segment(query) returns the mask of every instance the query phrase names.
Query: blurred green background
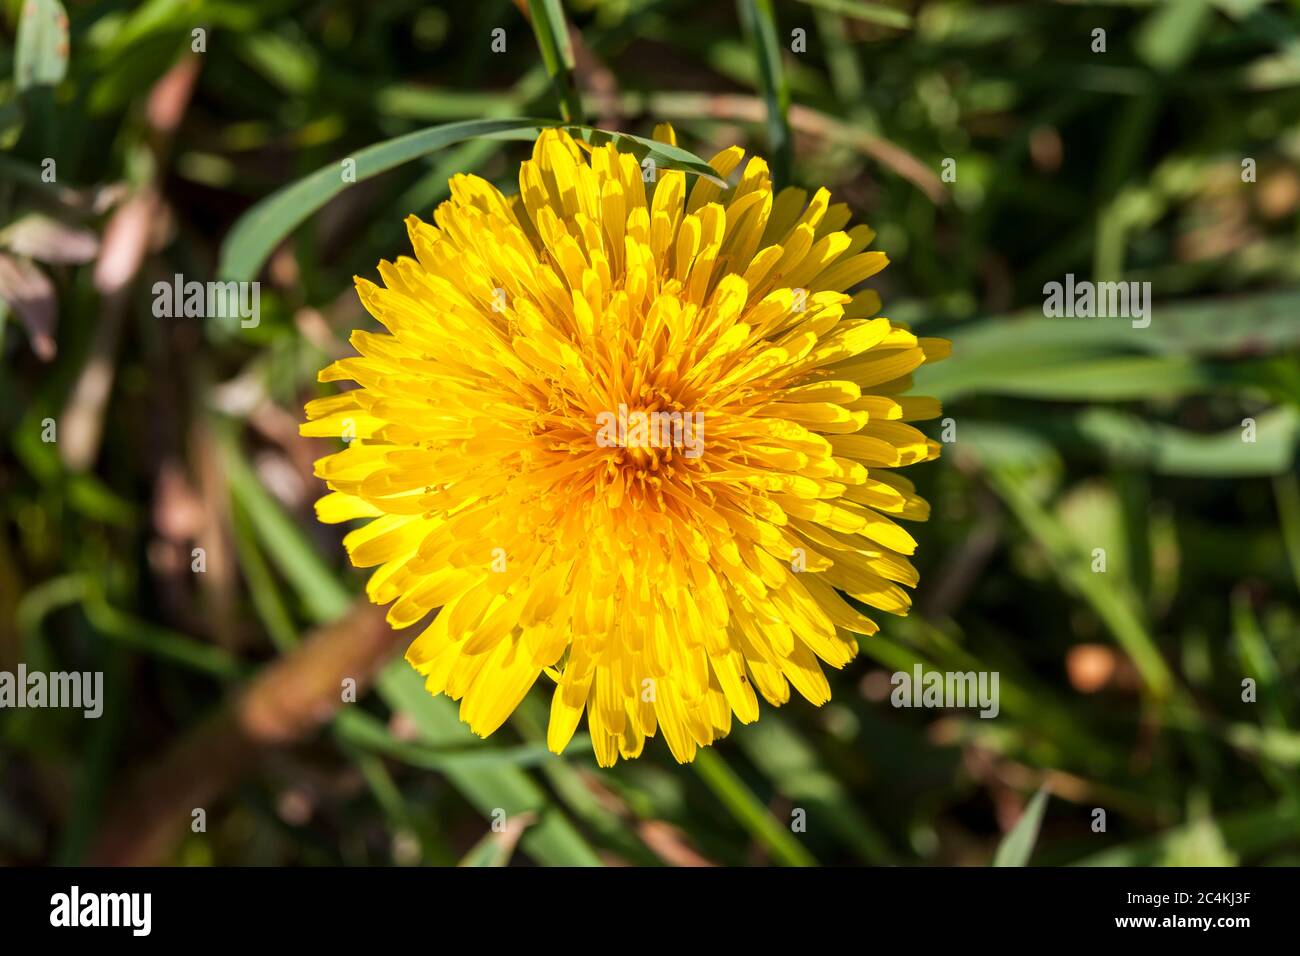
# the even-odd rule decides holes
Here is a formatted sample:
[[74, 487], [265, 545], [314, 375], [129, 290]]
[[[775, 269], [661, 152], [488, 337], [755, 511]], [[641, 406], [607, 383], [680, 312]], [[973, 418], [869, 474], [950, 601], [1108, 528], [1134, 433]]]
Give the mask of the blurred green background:
[[[103, 670], [104, 717], [54, 710], [0, 711], [0, 862], [246, 864], [989, 864], [1036, 791], [1050, 791], [1032, 863], [1295, 864], [1300, 861], [1300, 610], [1300, 497], [1295, 468], [1300, 392], [1300, 3], [1183, 0], [1171, 3], [564, 0], [573, 31], [571, 72], [512, 2], [163, 0], [68, 3], [67, 42], [54, 3], [6, 0], [0, 39], [0, 422], [0, 669]], [[514, 192], [524, 142], [464, 140], [347, 188], [275, 249], [262, 272], [260, 325], [153, 316], [154, 282], [216, 277], [222, 244], [239, 215], [283, 185], [398, 135], [452, 121], [558, 115], [568, 83], [592, 125], [641, 135], [670, 120], [684, 148], [705, 157], [733, 142], [772, 158], [798, 186], [827, 186], [873, 228], [893, 264], [876, 280], [890, 317], [954, 340], [954, 357], [918, 376], [918, 393], [939, 395], [955, 432], [940, 462], [908, 470], [935, 508], [917, 533], [922, 580], [910, 618], [886, 617], [819, 710], [797, 698], [679, 768], [656, 739], [641, 759], [599, 772], [581, 731], [561, 759], [545, 752], [546, 682], [489, 742], [473, 739], [448, 700], [427, 697], [380, 618], [356, 599], [364, 578], [347, 567], [338, 529], [314, 521], [311, 463], [331, 446], [295, 433], [319, 368], [346, 352], [349, 330], [368, 326], [351, 281], [407, 250], [403, 217], [431, 214], [453, 172], [475, 172]], [[924, 668], [1000, 672], [1001, 714], [891, 708], [889, 674]], [[1042, 318], [1042, 286], [1066, 277], [1153, 283], [1153, 322]], [[340, 704], [340, 675], [358, 679], [359, 701]]]

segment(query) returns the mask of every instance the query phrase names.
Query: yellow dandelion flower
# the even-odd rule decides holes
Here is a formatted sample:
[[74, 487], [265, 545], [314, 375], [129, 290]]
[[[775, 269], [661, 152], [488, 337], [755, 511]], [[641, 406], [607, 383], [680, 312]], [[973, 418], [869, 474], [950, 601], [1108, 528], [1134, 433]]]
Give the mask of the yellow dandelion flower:
[[[390, 334], [355, 331], [350, 341], [359, 353], [323, 369], [320, 381], [354, 380], [360, 387], [308, 403], [304, 436], [346, 436], [347, 448], [315, 463], [330, 491], [316, 506], [322, 522], [372, 519], [343, 538], [355, 566], [376, 568], [366, 590], [396, 628], [411, 626], [440, 609], [406, 653], [429, 690], [461, 701], [460, 717], [484, 737], [499, 727], [543, 673], [554, 685], [547, 742], [558, 753], [568, 744], [584, 712], [598, 764], [636, 757], [659, 728], [678, 762], [759, 714], [758, 696], [779, 707], [794, 689], [818, 706], [831, 696], [820, 662], [841, 669], [878, 626], [842, 596], [890, 614], [906, 614], [918, 573], [907, 559], [917, 544], [896, 519], [925, 520], [929, 507], [898, 468], [938, 457], [940, 447], [909, 423], [940, 414], [934, 399], [903, 396], [917, 367], [945, 356], [948, 346], [880, 316], [876, 292], [845, 293], [886, 266], [885, 253], [866, 250], [875, 235], [823, 189], [773, 191], [765, 162], [751, 157], [734, 188], [667, 170], [648, 178], [634, 156], [547, 129], [520, 168], [520, 195], [507, 197], [478, 176], [456, 175], [432, 225], [412, 216], [407, 222], [415, 256], [378, 265], [384, 286], [357, 279], [360, 300]], [[722, 178], [738, 169], [743, 153], [733, 146], [710, 160]]]

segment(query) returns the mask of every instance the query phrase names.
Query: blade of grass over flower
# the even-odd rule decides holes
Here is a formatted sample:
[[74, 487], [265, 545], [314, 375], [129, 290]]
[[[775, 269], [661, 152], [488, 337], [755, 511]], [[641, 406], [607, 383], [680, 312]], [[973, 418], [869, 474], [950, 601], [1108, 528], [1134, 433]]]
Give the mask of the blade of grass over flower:
[[914, 18], [906, 12], [880, 3], [868, 2], [868, 0], [799, 0], [804, 3], [835, 14], [841, 14], [868, 23], [884, 26], [900, 28], [909, 28]]
[[413, 212], [425, 216], [450, 194], [449, 181], [457, 173], [468, 175], [477, 174], [498, 149], [498, 145], [487, 138], [467, 141], [450, 148], [429, 163], [429, 169], [388, 204], [390, 214], [377, 220], [372, 224], [365, 241], [373, 248], [391, 249], [407, 242], [405, 218]]
[[722, 757], [709, 747], [697, 751], [693, 765], [700, 777], [742, 826], [783, 865], [800, 867], [817, 865], [817, 861], [789, 830], [774, 818]]
[[[354, 182], [360, 182], [452, 144], [477, 137], [532, 140], [539, 129], [549, 124], [545, 119], [504, 118], [455, 122], [417, 131], [362, 149], [336, 163], [326, 166], [269, 196], [244, 213], [231, 229], [222, 245], [218, 275], [224, 280], [251, 281], [258, 273], [275, 246], [311, 215]], [[346, 180], [344, 164], [350, 160], [354, 163]]]
[[395, 208], [409, 210], [420, 210], [431, 209], [450, 194], [449, 181], [456, 173], [469, 175], [477, 172], [497, 148], [490, 140], [481, 139], [468, 141], [451, 150], [430, 165], [430, 169], [399, 196]]
[[528, 0], [529, 15], [542, 57], [559, 101], [562, 119], [567, 123], [584, 124], [584, 116], [574, 77], [575, 60], [567, 23], [560, 0]]
[[1020, 818], [998, 847], [992, 862], [993, 867], [1022, 867], [1027, 865], [1037, 839], [1049, 794], [1045, 789], [1040, 789], [1029, 802]]
[[[453, 144], [476, 138], [532, 141], [552, 123], [542, 119], [490, 119], [452, 123], [417, 131], [361, 150], [335, 164], [328, 165], [264, 199], [242, 215], [222, 243], [218, 275], [225, 281], [252, 281], [277, 245], [313, 213], [352, 184], [343, 178], [343, 161], [354, 160], [352, 181], [359, 182]], [[597, 146], [610, 141], [619, 149], [632, 152], [640, 159], [651, 155], [659, 168], [678, 169], [721, 182], [716, 173], [703, 159], [685, 150], [632, 135], [578, 126], [566, 127], [569, 133]]]
[[789, 184], [793, 159], [793, 143], [789, 122], [790, 92], [781, 60], [781, 50], [772, 0], [738, 0], [739, 14], [749, 42], [754, 50], [759, 69], [760, 89], [767, 106], [767, 126], [768, 142], [772, 157], [772, 176], [775, 187], [779, 189]]
[[708, 163], [700, 157], [680, 147], [630, 134], [580, 126], [564, 126], [565, 130], [572, 136], [594, 146], [613, 144], [618, 151], [630, 153], [643, 162], [648, 157], [654, 161], [657, 168], [678, 170], [701, 176], [720, 186], [727, 184]]

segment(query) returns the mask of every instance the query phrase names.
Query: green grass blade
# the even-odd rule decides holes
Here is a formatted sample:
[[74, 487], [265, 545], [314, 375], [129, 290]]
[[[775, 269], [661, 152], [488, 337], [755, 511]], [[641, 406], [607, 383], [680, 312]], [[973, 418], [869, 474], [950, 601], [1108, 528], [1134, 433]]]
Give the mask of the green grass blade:
[[269, 196], [244, 213], [231, 229], [222, 245], [218, 273], [223, 280], [251, 282], [277, 244], [316, 211], [354, 182], [360, 182], [455, 143], [478, 137], [532, 139], [547, 120], [513, 118], [475, 120], [445, 124], [413, 132], [360, 150], [346, 158], [355, 162], [354, 175], [345, 180], [343, 160], [326, 166]]
[[630, 153], [643, 162], [647, 157], [651, 158], [658, 169], [671, 169], [702, 176], [722, 186], [727, 184], [708, 163], [700, 157], [680, 147], [625, 133], [580, 126], [565, 126], [565, 130], [571, 135], [594, 146], [613, 144], [618, 151]]
[[760, 89], [766, 105], [768, 144], [772, 154], [772, 174], [774, 186], [779, 189], [789, 184], [793, 158], [793, 142], [789, 122], [790, 93], [781, 59], [781, 50], [772, 0], [737, 0], [740, 17], [749, 41], [753, 46], [759, 69]]
[[1021, 817], [999, 845], [992, 861], [993, 867], [1022, 867], [1027, 865], [1036, 842], [1049, 795], [1045, 789], [1040, 789], [1030, 801]]
[[699, 775], [740, 824], [783, 865], [801, 867], [818, 865], [816, 859], [794, 836], [792, 832], [775, 819], [720, 755], [710, 748], [701, 748], [697, 753], [693, 765]]
[[545, 65], [559, 101], [561, 116], [565, 123], [584, 124], [584, 114], [574, 77], [575, 61], [567, 23], [560, 0], [529, 0], [529, 10], [532, 27]]
[[[225, 281], [252, 281], [278, 243], [351, 183], [344, 181], [341, 162], [320, 169], [264, 199], [242, 215], [222, 243], [218, 274]], [[475, 120], [446, 124], [415, 132], [362, 149], [348, 159], [355, 160], [355, 182], [359, 182], [453, 144], [476, 138], [531, 140], [552, 123], [541, 119], [515, 119]], [[640, 159], [651, 155], [659, 167], [682, 170], [719, 181], [716, 172], [703, 160], [688, 151], [640, 137], [579, 126], [565, 127], [573, 135], [595, 145], [613, 143], [617, 149], [634, 153]]]

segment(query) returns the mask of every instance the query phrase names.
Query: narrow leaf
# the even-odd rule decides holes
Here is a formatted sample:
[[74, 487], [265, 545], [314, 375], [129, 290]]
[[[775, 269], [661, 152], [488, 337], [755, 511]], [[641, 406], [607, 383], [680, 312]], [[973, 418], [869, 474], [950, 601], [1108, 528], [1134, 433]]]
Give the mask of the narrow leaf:
[[567, 24], [560, 0], [529, 0], [529, 9], [531, 22], [543, 60], [559, 100], [562, 118], [567, 123], [584, 123], [584, 115], [574, 78], [575, 62]]
[[[475, 138], [533, 140], [551, 123], [545, 120], [522, 118], [463, 121], [435, 126], [367, 147], [282, 189], [251, 207], [233, 226], [222, 245], [218, 273], [224, 280], [251, 281], [257, 274], [277, 244], [324, 205], [354, 182], [359, 182], [453, 144]], [[683, 170], [721, 182], [714, 170], [703, 160], [688, 151], [635, 136], [579, 126], [565, 128], [572, 135], [594, 145], [612, 142], [616, 148], [633, 153], [640, 159], [651, 155], [658, 167]]]
[[252, 281], [277, 244], [315, 212], [353, 183], [362, 181], [455, 143], [482, 136], [523, 139], [533, 138], [546, 121], [534, 119], [491, 119], [450, 123], [414, 132], [365, 148], [278, 191], [249, 209], [233, 226], [222, 245], [218, 274], [225, 280]]
[[1046, 789], [1040, 789], [1030, 801], [1018, 822], [1002, 841], [995, 854], [992, 865], [996, 867], [1022, 867], [1027, 865], [1038, 836], [1039, 830], [1049, 795]]
[[767, 109], [767, 126], [769, 146], [772, 154], [772, 173], [774, 184], [778, 189], [788, 185], [792, 166], [793, 146], [788, 116], [790, 104], [790, 94], [781, 60], [781, 49], [778, 38], [775, 14], [771, 0], [738, 0], [741, 19], [750, 42], [753, 46], [759, 69], [760, 87]]

